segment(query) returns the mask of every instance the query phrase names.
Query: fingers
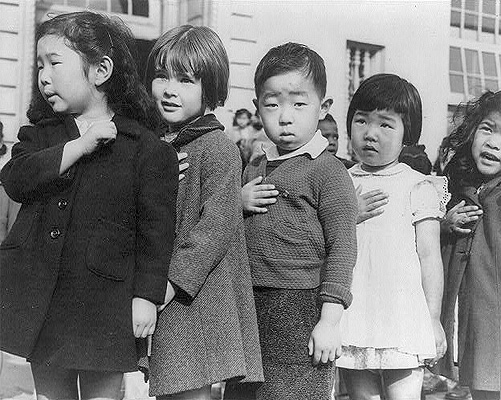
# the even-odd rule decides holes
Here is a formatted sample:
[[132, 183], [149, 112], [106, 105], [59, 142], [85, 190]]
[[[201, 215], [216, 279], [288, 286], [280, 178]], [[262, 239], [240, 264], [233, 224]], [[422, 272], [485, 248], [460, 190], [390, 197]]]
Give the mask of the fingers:
[[257, 177], [247, 183], [245, 186], [250, 185], [256, 185], [260, 183], [263, 179], [262, 175]]
[[179, 162], [187, 158], [188, 154], [184, 152], [179, 152], [181, 153], [177, 153], [178, 159]]
[[312, 337], [310, 336], [308, 344], [308, 355], [311, 356], [312, 356], [314, 347], [314, 342]]

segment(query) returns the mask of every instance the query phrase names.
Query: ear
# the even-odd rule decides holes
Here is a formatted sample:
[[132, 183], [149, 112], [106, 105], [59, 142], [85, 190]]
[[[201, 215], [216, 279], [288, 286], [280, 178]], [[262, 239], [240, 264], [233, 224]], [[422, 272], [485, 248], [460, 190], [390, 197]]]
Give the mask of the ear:
[[100, 61], [96, 68], [95, 85], [100, 86], [106, 82], [111, 76], [113, 72], [114, 65], [112, 59], [107, 56], [103, 56]]
[[333, 103], [333, 99], [330, 97], [326, 97], [322, 102], [320, 111], [319, 120], [323, 120], [330, 109]]

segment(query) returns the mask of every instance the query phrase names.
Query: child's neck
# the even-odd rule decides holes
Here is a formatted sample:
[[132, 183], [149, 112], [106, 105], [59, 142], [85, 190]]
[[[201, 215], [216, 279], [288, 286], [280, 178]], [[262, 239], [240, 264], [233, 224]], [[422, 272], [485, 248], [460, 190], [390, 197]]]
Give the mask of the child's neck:
[[98, 107], [83, 114], [74, 114], [75, 118], [80, 121], [84, 121], [89, 123], [99, 121], [106, 120], [110, 120], [114, 116], [114, 112], [111, 108], [107, 107]]
[[397, 158], [396, 160], [384, 165], [373, 166], [365, 164], [362, 161], [361, 166], [361, 167], [364, 171], [372, 173], [374, 172], [378, 172], [392, 167], [398, 164], [399, 162]]

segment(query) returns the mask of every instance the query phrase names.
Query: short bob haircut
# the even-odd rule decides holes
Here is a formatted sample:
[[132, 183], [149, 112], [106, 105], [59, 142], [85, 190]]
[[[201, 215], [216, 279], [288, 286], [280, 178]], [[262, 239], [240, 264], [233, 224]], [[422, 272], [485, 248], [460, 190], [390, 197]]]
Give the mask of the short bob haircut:
[[318, 95], [321, 100], [325, 97], [327, 80], [324, 61], [320, 55], [303, 44], [290, 42], [270, 49], [267, 53], [261, 60], [258, 65], [255, 72], [254, 81], [256, 97], [259, 98], [264, 83], [271, 77], [292, 72], [300, 72], [307, 78], [311, 78]]
[[351, 138], [351, 126], [354, 115], [356, 111], [391, 110], [401, 115], [404, 129], [403, 145], [413, 145], [418, 143], [421, 134], [422, 126], [422, 105], [420, 96], [417, 90], [412, 84], [396, 75], [392, 74], [377, 74], [365, 79], [355, 93], [350, 103], [346, 120], [348, 136]]
[[246, 115], [249, 119], [250, 120], [252, 116], [251, 112], [248, 110], [244, 108], [240, 109], [238, 109], [235, 113], [233, 121], [233, 126], [237, 126], [237, 118], [243, 115]]
[[203, 101], [210, 110], [214, 110], [218, 106], [223, 106], [228, 95], [229, 65], [228, 56], [219, 36], [210, 28], [203, 26], [184, 25], [172, 29], [163, 34], [155, 43], [148, 57], [145, 82], [148, 90], [151, 95], [151, 83], [158, 71], [165, 71], [170, 78], [187, 73], [201, 80]]

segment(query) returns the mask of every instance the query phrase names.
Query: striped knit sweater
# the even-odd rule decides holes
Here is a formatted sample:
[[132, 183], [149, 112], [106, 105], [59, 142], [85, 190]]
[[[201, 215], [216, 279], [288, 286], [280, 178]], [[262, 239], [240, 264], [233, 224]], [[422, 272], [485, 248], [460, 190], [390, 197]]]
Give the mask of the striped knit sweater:
[[279, 193], [276, 203], [268, 207], [268, 212], [264, 214], [254, 214], [246, 217], [245, 222], [247, 246], [254, 286], [259, 286], [290, 289], [312, 289], [320, 286], [320, 301], [341, 303], [346, 308], [350, 305], [352, 297], [350, 291], [352, 272], [356, 259], [356, 226], [357, 202], [352, 182], [343, 164], [329, 153], [325, 151], [314, 159], [304, 154], [285, 160], [266, 177], [266, 169], [267, 160], [265, 156], [259, 157], [247, 166], [243, 178], [244, 184], [259, 176], [265, 177], [264, 183], [274, 184]]

